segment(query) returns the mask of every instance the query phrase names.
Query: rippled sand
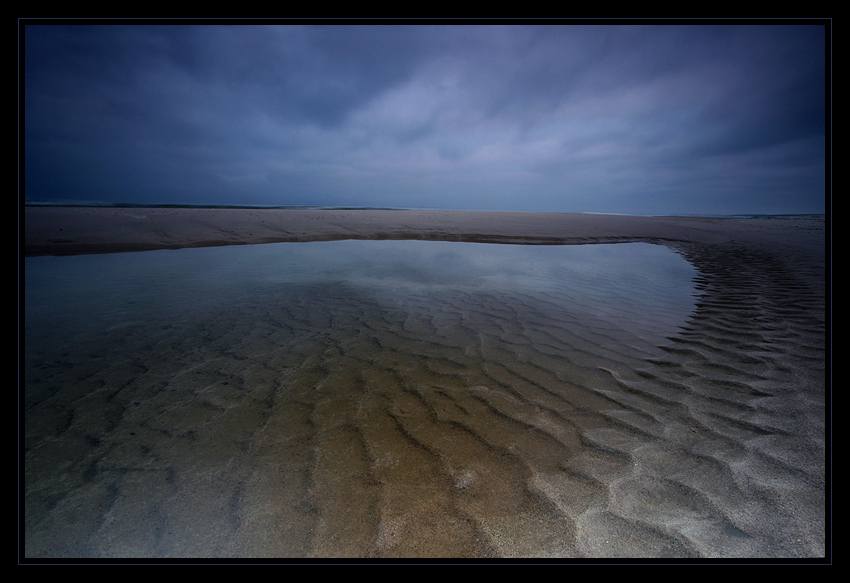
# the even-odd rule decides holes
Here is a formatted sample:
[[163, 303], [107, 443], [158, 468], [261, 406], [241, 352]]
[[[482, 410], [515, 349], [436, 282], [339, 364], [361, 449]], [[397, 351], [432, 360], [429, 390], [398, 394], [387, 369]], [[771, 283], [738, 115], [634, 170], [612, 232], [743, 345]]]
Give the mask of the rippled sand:
[[[766, 247], [729, 243], [676, 245], [697, 269], [698, 301], [688, 321], [664, 342], [653, 342], [608, 317], [565, 309], [571, 299], [565, 291], [501, 292], [451, 288], [364, 292], [346, 285], [289, 285], [286, 296], [259, 296], [225, 311], [200, 303], [185, 320], [129, 321], [103, 332], [95, 321], [70, 341], [46, 334], [28, 345], [25, 393], [25, 551], [27, 557], [499, 558], [819, 557], [825, 554], [825, 307], [821, 265], [772, 253]], [[632, 285], [621, 293], [641, 295]]]

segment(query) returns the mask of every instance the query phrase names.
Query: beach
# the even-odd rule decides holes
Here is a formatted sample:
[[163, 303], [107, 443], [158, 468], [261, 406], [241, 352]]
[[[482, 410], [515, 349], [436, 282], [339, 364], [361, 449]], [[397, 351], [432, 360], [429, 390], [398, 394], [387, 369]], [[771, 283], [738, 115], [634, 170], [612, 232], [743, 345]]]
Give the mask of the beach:
[[[228, 281], [227, 301], [204, 301], [203, 280], [170, 295], [167, 307], [129, 275], [111, 294], [115, 314], [88, 307], [81, 282], [78, 319], [63, 328], [66, 306], [33, 293], [23, 374], [23, 554], [25, 560], [137, 558], [141, 559], [434, 560], [821, 560], [829, 557], [828, 508], [827, 227], [824, 216], [724, 217], [648, 217], [590, 214], [347, 209], [36, 207], [25, 208], [21, 248], [28, 261], [56, 262], [103, 255], [109, 266], [150, 251], [175, 266], [156, 281], [177, 281], [184, 251], [210, 251], [211, 272], [237, 270], [212, 252], [219, 247], [354, 241], [413, 241], [486, 245], [486, 249], [594, 245], [671, 252], [673, 262], [619, 282], [587, 310], [568, 273], [561, 286], [458, 286], [410, 272], [403, 281], [380, 273], [358, 288], [345, 280], [268, 278], [253, 286]], [[644, 303], [659, 329], [619, 313], [631, 298], [664, 297]], [[673, 309], [680, 271], [690, 278], [693, 303], [684, 317]], [[49, 266], [38, 288], [50, 297]], [[124, 293], [133, 293], [133, 307], [119, 304]], [[440, 247], [435, 263], [451, 256]], [[389, 265], [399, 273], [413, 265]]]
[[[43, 207], [35, 206], [25, 208], [25, 255], [97, 253], [239, 244], [346, 239], [350, 238], [447, 240], [504, 243], [608, 243], [624, 241], [683, 241], [705, 243], [727, 240], [730, 236], [777, 235], [777, 231], [788, 230], [795, 238], [804, 239], [810, 228], [809, 219], [797, 217], [793, 220], [778, 218], [746, 219], [706, 217], [658, 217], [557, 213], [435, 211], [369, 209], [355, 210], [323, 210], [232, 208], [187, 208]], [[814, 235], [816, 244], [823, 238]]]

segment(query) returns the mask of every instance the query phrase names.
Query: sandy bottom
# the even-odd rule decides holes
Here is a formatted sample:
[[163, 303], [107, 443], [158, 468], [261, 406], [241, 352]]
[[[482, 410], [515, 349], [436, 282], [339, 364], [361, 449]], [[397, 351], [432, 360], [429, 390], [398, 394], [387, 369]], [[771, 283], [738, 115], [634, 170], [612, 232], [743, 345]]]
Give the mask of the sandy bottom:
[[[697, 300], [691, 315], [664, 342], [652, 342], [610, 318], [569, 309], [575, 299], [560, 290], [500, 292], [449, 287], [363, 292], [352, 286], [302, 283], [257, 293], [226, 309], [200, 301], [174, 307], [185, 316], [103, 323], [98, 315], [66, 334], [60, 313], [52, 329], [35, 331], [25, 339], [24, 554], [27, 559], [54, 558], [453, 558], [490, 560], [500, 558], [798, 558], [826, 556], [826, 363], [823, 266], [806, 254], [780, 254], [768, 247], [733, 240], [712, 244], [679, 242], [675, 247], [696, 269]], [[624, 286], [624, 296], [644, 293], [639, 287]]]

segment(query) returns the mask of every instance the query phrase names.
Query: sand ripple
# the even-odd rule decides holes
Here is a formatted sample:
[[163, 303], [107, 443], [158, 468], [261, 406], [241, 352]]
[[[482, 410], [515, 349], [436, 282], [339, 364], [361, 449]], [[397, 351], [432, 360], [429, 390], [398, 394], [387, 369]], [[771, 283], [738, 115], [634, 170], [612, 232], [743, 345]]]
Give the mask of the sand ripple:
[[769, 255], [718, 244], [681, 249], [699, 269], [700, 301], [686, 326], [659, 348], [599, 314], [577, 314], [564, 309], [567, 292], [412, 291], [403, 297], [379, 291], [370, 295], [341, 283], [332, 286], [292, 285], [228, 311], [180, 321], [127, 322], [92, 340], [83, 330], [70, 341], [44, 339], [27, 372], [26, 465], [26, 554], [31, 557], [723, 557], [796, 557], [824, 555], [824, 310], [822, 293]]

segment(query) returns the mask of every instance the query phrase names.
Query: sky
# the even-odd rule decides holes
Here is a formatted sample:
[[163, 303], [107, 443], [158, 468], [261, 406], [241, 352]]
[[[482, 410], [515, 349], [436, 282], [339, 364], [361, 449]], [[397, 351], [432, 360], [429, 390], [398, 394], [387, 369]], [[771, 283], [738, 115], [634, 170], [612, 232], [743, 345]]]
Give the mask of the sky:
[[823, 213], [828, 199], [828, 31], [823, 21], [721, 22], [583, 24], [569, 21], [471, 24], [418, 22], [353, 24], [134, 22], [88, 24], [30, 21], [22, 25], [22, 189], [26, 201], [88, 201], [141, 204], [364, 206], [368, 207], [643, 214], [763, 214]]

